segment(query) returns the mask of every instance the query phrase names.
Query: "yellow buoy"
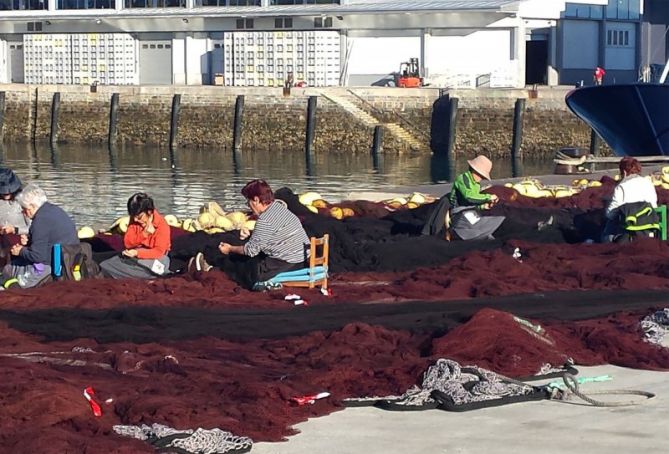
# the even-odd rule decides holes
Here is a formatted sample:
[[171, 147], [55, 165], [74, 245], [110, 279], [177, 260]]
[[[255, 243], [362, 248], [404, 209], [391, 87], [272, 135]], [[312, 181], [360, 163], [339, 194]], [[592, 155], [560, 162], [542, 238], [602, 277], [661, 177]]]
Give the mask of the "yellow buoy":
[[241, 229], [246, 221], [247, 217], [244, 213], [240, 212], [239, 212], [228, 213], [227, 218], [232, 222], [235, 229]]
[[247, 220], [244, 224], [244, 228], [245, 228], [250, 231], [252, 231], [255, 229], [256, 221], [254, 220]]
[[91, 238], [95, 236], [95, 232], [92, 228], [88, 226], [84, 226], [79, 229], [77, 233], [78, 238], [81, 239]]
[[330, 215], [335, 218], [341, 220], [344, 216], [342, 208], [338, 207], [334, 207], [330, 209]]
[[215, 222], [215, 219], [213, 215], [208, 212], [203, 212], [205, 213], [200, 214], [198, 218], [198, 222], [201, 226], [203, 228], [208, 228], [213, 226]]
[[342, 212], [343, 217], [350, 217], [355, 216], [355, 211], [350, 208], [344, 208], [343, 207]]
[[421, 205], [425, 203], [426, 201], [426, 197], [419, 193], [413, 193], [410, 197], [408, 202], [417, 205]]
[[173, 227], [180, 227], [180, 223], [177, 217], [171, 214], [169, 214], [164, 216], [164, 218], [168, 225], [172, 226]]
[[322, 199], [322, 198], [319, 193], [313, 192], [307, 192], [300, 195], [299, 198], [300, 203], [306, 206], [312, 205], [315, 200]]
[[128, 216], [124, 216], [119, 218], [111, 225], [109, 230], [116, 230], [120, 232], [120, 233], [124, 233], [127, 231], [130, 221], [130, 217]]
[[215, 220], [215, 226], [224, 230], [225, 231], [229, 231], [234, 230], [234, 225], [232, 221], [226, 217], [224, 216], [218, 216]]
[[306, 208], [310, 210], [312, 212], [317, 214], [318, 212], [318, 208], [312, 205], [306, 205]]
[[327, 204], [328, 205], [326, 201], [322, 199], [317, 199], [312, 202], [311, 206], [318, 208], [327, 208]]

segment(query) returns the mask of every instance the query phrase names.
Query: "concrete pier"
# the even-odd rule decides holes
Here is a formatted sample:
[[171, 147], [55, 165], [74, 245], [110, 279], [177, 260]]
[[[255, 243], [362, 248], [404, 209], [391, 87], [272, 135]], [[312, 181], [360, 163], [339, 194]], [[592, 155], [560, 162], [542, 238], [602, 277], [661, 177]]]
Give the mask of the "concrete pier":
[[[314, 127], [313, 148], [324, 153], [369, 153], [376, 124], [391, 126], [400, 122], [410, 135], [424, 142], [424, 152], [428, 152], [434, 101], [440, 96], [440, 89], [425, 88], [405, 89], [382, 87], [362, 87], [292, 88], [290, 96], [283, 96], [282, 88], [197, 86], [99, 86], [93, 93], [88, 86], [0, 84], [0, 92], [5, 92], [4, 138], [10, 141], [30, 140], [31, 131], [25, 126], [34, 121], [34, 139], [48, 141], [50, 136], [50, 114], [54, 93], [61, 93], [58, 139], [70, 143], [103, 143], [109, 140], [109, 101], [114, 93], [118, 93], [117, 126], [116, 142], [123, 143], [169, 146], [172, 102], [175, 94], [181, 94], [178, 143], [180, 148], [224, 148], [232, 144], [235, 106], [238, 96], [244, 96], [244, 127], [241, 133], [242, 150], [264, 149], [297, 151], [304, 148], [306, 114], [305, 107], [310, 97], [319, 96], [318, 113]], [[456, 155], [488, 154], [493, 157], [509, 156], [513, 137], [514, 105], [517, 99], [526, 99], [523, 138], [523, 156], [547, 155], [564, 146], [588, 147], [591, 130], [567, 109], [563, 99], [569, 87], [540, 89], [537, 98], [528, 98], [527, 89], [501, 89], [451, 90], [448, 95], [459, 100], [457, 115], [457, 135], [453, 148]], [[410, 153], [414, 146], [406, 140], [387, 134], [383, 146], [384, 153]], [[328, 94], [344, 102], [348, 107], [328, 99]]]

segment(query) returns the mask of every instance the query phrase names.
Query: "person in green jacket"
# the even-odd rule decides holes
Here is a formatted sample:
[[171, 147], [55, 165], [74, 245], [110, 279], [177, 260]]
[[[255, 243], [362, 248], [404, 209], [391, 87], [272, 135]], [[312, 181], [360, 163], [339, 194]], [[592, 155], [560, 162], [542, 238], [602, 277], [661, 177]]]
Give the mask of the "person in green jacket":
[[460, 239], [465, 240], [492, 238], [493, 233], [497, 230], [504, 220], [504, 216], [481, 216], [480, 211], [490, 208], [499, 201], [497, 195], [481, 193], [480, 181], [484, 180], [490, 180], [490, 173], [492, 169], [492, 163], [486, 156], [480, 155], [472, 160], [468, 160], [469, 170], [459, 175], [455, 180], [449, 198], [450, 203], [451, 229]]

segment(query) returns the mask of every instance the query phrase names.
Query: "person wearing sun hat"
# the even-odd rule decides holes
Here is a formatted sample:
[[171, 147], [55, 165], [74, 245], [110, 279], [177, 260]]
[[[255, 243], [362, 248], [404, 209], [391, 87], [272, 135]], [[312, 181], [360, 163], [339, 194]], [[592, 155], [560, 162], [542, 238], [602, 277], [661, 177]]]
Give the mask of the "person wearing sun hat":
[[5, 168], [0, 168], [0, 233], [5, 234], [28, 234], [29, 222], [22, 212], [21, 207], [15, 199], [17, 194], [21, 191], [22, 184], [19, 178], [11, 169]]
[[498, 197], [493, 194], [481, 193], [480, 183], [483, 179], [490, 180], [490, 173], [492, 169], [492, 163], [486, 156], [480, 155], [468, 161], [469, 169], [455, 178], [451, 192], [448, 197], [451, 205], [450, 214], [452, 231], [462, 240], [468, 240], [492, 238], [493, 233], [499, 228], [505, 218], [501, 216], [481, 216], [479, 211], [491, 208], [498, 201]]
[[22, 189], [22, 184], [19, 178], [11, 169], [5, 168], [0, 168], [0, 266], [4, 266], [9, 258], [9, 249], [13, 243], [18, 239], [10, 236], [13, 234], [20, 235], [24, 235], [28, 233], [30, 222], [23, 214], [20, 204], [15, 200], [16, 196]]

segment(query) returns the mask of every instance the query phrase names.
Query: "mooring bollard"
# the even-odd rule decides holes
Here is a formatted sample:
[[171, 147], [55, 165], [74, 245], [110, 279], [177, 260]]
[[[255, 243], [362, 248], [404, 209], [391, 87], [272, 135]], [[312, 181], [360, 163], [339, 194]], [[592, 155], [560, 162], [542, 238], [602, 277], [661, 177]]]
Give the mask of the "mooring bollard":
[[307, 113], [306, 120], [305, 149], [305, 153], [310, 154], [312, 153], [312, 148], [314, 139], [315, 131], [315, 117], [317, 106], [317, 96], [310, 96], [308, 100]]
[[601, 141], [601, 140], [599, 136], [595, 131], [594, 129], [591, 129], [590, 147], [589, 151], [591, 155], [595, 156], [599, 156], [599, 152]]
[[53, 144], [57, 143], [58, 135], [58, 122], [60, 106], [60, 92], [53, 93], [52, 102], [51, 114], [50, 137], [50, 143]]
[[118, 121], [119, 99], [119, 93], [113, 93], [111, 98], [110, 107], [109, 119], [108, 138], [108, 144], [111, 146], [116, 143], [118, 128], [117, 130]]
[[378, 156], [379, 152], [382, 150], [383, 134], [384, 133], [383, 126], [377, 124], [374, 129], [372, 147], [371, 151], [373, 156]]
[[374, 129], [372, 145], [371, 151], [372, 159], [372, 164], [374, 172], [380, 172], [381, 164], [382, 160], [380, 156], [382, 149], [384, 130], [382, 125], [376, 125]]
[[459, 99], [456, 97], [450, 97], [449, 102], [449, 112], [448, 133], [447, 148], [446, 153], [449, 162], [455, 162], [454, 147], [456, 139], [457, 114], [458, 110]]
[[521, 156], [521, 150], [523, 126], [523, 120], [526, 102], [525, 98], [518, 98], [515, 103], [513, 122], [513, 135], [511, 147], [511, 153], [513, 160]]
[[177, 146], [178, 119], [179, 115], [181, 95], [176, 93], [173, 97], [170, 128], [169, 144], [170, 150]]
[[4, 118], [6, 101], [6, 92], [2, 91], [0, 91], [0, 143], [2, 142], [3, 138], [3, 134]]
[[523, 121], [526, 103], [526, 99], [522, 98], [518, 98], [515, 103], [513, 122], [513, 132], [511, 148], [512, 166], [512, 177], [518, 177], [522, 172], [522, 166], [520, 162], [522, 155], [521, 147], [522, 145]]
[[235, 108], [233, 128], [233, 152], [236, 153], [241, 150], [242, 128], [243, 114], [245, 99], [245, 95], [238, 95], [236, 99]]

